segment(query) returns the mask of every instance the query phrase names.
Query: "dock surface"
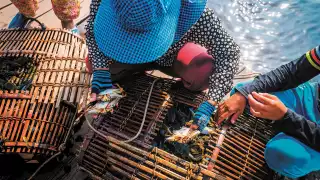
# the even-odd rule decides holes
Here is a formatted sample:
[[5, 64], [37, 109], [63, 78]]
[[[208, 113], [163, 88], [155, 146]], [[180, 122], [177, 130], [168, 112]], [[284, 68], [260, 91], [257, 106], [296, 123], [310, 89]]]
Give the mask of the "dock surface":
[[[46, 27], [53, 28], [61, 28], [61, 23], [60, 21], [54, 13], [53, 9], [52, 8], [51, 0], [38, 0], [39, 2], [39, 8], [35, 17], [35, 18], [46, 25]], [[6, 28], [14, 16], [18, 13], [18, 9], [12, 4], [10, 0], [0, 0], [0, 28]], [[89, 14], [91, 0], [80, 0], [80, 14], [78, 18], [73, 21], [81, 28], [79, 29], [83, 29], [84, 26], [87, 18]]]

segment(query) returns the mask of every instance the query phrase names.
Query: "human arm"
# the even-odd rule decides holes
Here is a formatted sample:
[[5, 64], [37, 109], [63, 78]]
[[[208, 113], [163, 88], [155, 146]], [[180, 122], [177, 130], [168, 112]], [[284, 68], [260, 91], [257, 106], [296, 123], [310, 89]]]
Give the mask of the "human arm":
[[301, 84], [309, 80], [319, 74], [320, 70], [320, 52], [319, 46], [304, 54], [298, 59], [282, 66], [268, 73], [261, 75], [254, 79], [254, 81], [243, 86], [235, 88], [237, 92], [228, 99], [219, 105], [218, 112], [219, 115], [218, 120], [218, 125], [225, 119], [232, 116], [231, 122], [235, 122], [237, 118], [243, 111], [245, 107], [245, 103], [247, 96], [253, 92], [270, 92], [283, 91], [292, 88], [296, 87]]
[[90, 7], [90, 14], [86, 28], [86, 40], [88, 47], [88, 52], [89, 50], [88, 57], [92, 64], [93, 71], [92, 88], [91, 101], [95, 101], [96, 99], [97, 94], [104, 90], [112, 87], [110, 73], [108, 69], [109, 68], [108, 63], [112, 60], [104, 56], [104, 55], [100, 50], [97, 45], [95, 40], [94, 35], [93, 29], [95, 17], [101, 0], [92, 0]]
[[[211, 105], [216, 106], [221, 99], [231, 90], [233, 83], [233, 78], [238, 68], [240, 56], [240, 51], [239, 47], [232, 38], [226, 31], [222, 26], [220, 21], [216, 15], [215, 17], [213, 10], [207, 8], [204, 13], [199, 20], [194, 30], [193, 40], [205, 47], [213, 58], [213, 67], [212, 74], [209, 79], [209, 93], [208, 93]], [[194, 123], [199, 125], [199, 117], [205, 117], [197, 113], [206, 112], [208, 111], [199, 110], [196, 112], [196, 116], [194, 118]], [[206, 119], [208, 123], [213, 111], [207, 118], [201, 118]], [[213, 108], [215, 111], [215, 107], [210, 107], [210, 112]], [[200, 28], [200, 31], [195, 30]], [[203, 33], [202, 30], [206, 30]]]
[[273, 92], [282, 91], [297, 87], [299, 85], [311, 79], [320, 73], [320, 51], [319, 46], [309, 51], [303, 55], [298, 59], [282, 66], [270, 72], [263, 75], [258, 76], [253, 82], [241, 87], [236, 89], [243, 95], [247, 97], [247, 96], [253, 92]]
[[248, 95], [248, 100], [250, 107], [250, 111], [254, 116], [270, 120], [274, 120], [273, 126], [276, 133], [283, 132], [289, 135], [298, 139], [302, 142], [316, 150], [320, 152], [320, 126], [313, 122], [307, 119], [303, 116], [296, 113], [290, 109], [285, 106], [276, 96], [270, 94], [264, 93], [257, 93], [253, 92], [252, 95]]
[[285, 115], [281, 120], [275, 122], [273, 126], [277, 133], [278, 132], [283, 132], [290, 136], [294, 137], [312, 148], [320, 152], [320, 126], [314, 122], [311, 121], [289, 109], [288, 110]]
[[222, 26], [220, 21], [218, 17], [214, 15], [212, 9], [206, 12], [210, 18], [206, 37], [205, 46], [208, 50], [208, 53], [213, 56], [214, 60], [214, 67], [211, 77], [210, 75], [209, 88], [209, 95], [210, 99], [217, 103], [220, 102], [223, 97], [231, 90], [233, 83], [233, 79], [237, 71], [239, 66], [240, 56], [240, 50], [239, 46], [235, 43], [233, 39], [226, 31]]

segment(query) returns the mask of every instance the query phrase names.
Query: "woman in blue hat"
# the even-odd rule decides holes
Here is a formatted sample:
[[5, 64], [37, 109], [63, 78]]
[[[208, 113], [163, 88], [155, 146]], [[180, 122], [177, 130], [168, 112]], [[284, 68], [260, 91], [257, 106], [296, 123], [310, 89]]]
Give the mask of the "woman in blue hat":
[[209, 88], [209, 94], [210, 100], [202, 103], [195, 114], [193, 129], [199, 128], [202, 131], [209, 121], [210, 117], [215, 109], [215, 105], [231, 90], [233, 78], [238, 69], [240, 54], [240, 50], [238, 46], [222, 26], [219, 20], [212, 10], [206, 7], [206, 0], [115, 0], [93, 0], [91, 4], [90, 16], [88, 21], [86, 38], [89, 51], [89, 58], [92, 63], [93, 70], [92, 93], [92, 100], [95, 100], [97, 94], [104, 90], [112, 87], [112, 82], [132, 73], [134, 71], [143, 71], [147, 69], [159, 69], [173, 74], [181, 78], [186, 88], [196, 91], [200, 91]]
[[259, 76], [252, 82], [238, 84], [232, 92], [233, 95], [219, 106], [218, 111], [219, 116], [218, 124], [230, 116], [233, 123], [244, 110], [248, 101], [252, 115], [258, 117], [273, 120], [274, 128], [278, 134], [270, 140], [266, 146], [265, 153], [265, 158], [269, 167], [283, 175], [293, 178], [298, 178], [306, 175], [313, 171], [320, 171], [320, 102], [319, 95], [320, 89], [319, 82], [311, 83], [307, 81], [320, 74], [320, 46], [312, 49], [303, 55], [298, 59], [280, 67], [266, 74]]

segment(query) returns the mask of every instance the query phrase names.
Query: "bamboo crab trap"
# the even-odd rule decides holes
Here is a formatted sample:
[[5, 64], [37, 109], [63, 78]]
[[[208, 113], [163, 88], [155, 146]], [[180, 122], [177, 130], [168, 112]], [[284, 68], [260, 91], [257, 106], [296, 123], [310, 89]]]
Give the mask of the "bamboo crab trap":
[[84, 60], [87, 53], [86, 46], [83, 39], [64, 30], [55, 30], [51, 29], [43, 30], [38, 29], [26, 30], [0, 30], [0, 62], [1, 66], [0, 81], [0, 127], [1, 143], [0, 147], [2, 153], [20, 153], [25, 160], [29, 160], [37, 156], [34, 155], [48, 156], [63, 149], [66, 142], [69, 137], [78, 105], [86, 101], [90, 80], [90, 75], [86, 72]]
[[79, 154], [79, 163], [81, 168], [93, 176], [99, 179], [162, 179], [256, 179], [264, 180], [268, 177], [269, 170], [264, 160], [264, 151], [265, 145], [272, 135], [269, 125], [262, 120], [246, 115], [240, 117], [237, 124], [231, 127], [223, 126], [223, 128], [214, 127], [214, 131], [211, 135], [201, 163], [194, 163], [185, 160], [163, 150], [152, 146], [152, 142], [156, 135], [169, 109], [176, 103], [187, 105], [191, 107], [196, 107], [205, 99], [205, 95], [201, 93], [193, 93], [187, 90], [181, 85], [175, 81], [166, 79], [156, 82], [152, 92], [146, 120], [144, 127], [137, 139], [129, 143], [121, 141], [134, 136], [138, 130], [141, 123], [144, 109], [146, 103], [147, 95], [155, 78], [148, 75], [143, 75], [128, 83], [122, 85], [128, 95], [120, 100], [118, 106], [112, 114], [101, 116], [94, 120], [93, 125], [98, 131], [108, 136], [103, 137], [90, 130], [87, 135]]

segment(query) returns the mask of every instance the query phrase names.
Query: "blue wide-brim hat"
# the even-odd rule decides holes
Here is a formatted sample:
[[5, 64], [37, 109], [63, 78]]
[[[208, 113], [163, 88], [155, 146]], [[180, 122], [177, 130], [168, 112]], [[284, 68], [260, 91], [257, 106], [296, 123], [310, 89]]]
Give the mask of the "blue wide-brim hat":
[[94, 34], [96, 42], [100, 50], [108, 57], [118, 62], [123, 63], [136, 64], [152, 62], [156, 60], [164, 54], [165, 54], [172, 44], [180, 39], [200, 17], [206, 5], [206, 0], [102, 0], [95, 18], [94, 25]]
[[298, 178], [306, 175], [313, 171], [317, 171], [320, 170], [320, 162], [319, 164], [320, 157], [320, 153], [308, 146], [293, 137], [289, 136], [284, 133], [280, 133], [270, 140], [266, 146], [265, 153], [265, 159], [269, 167], [275, 171], [285, 176], [292, 178]]

